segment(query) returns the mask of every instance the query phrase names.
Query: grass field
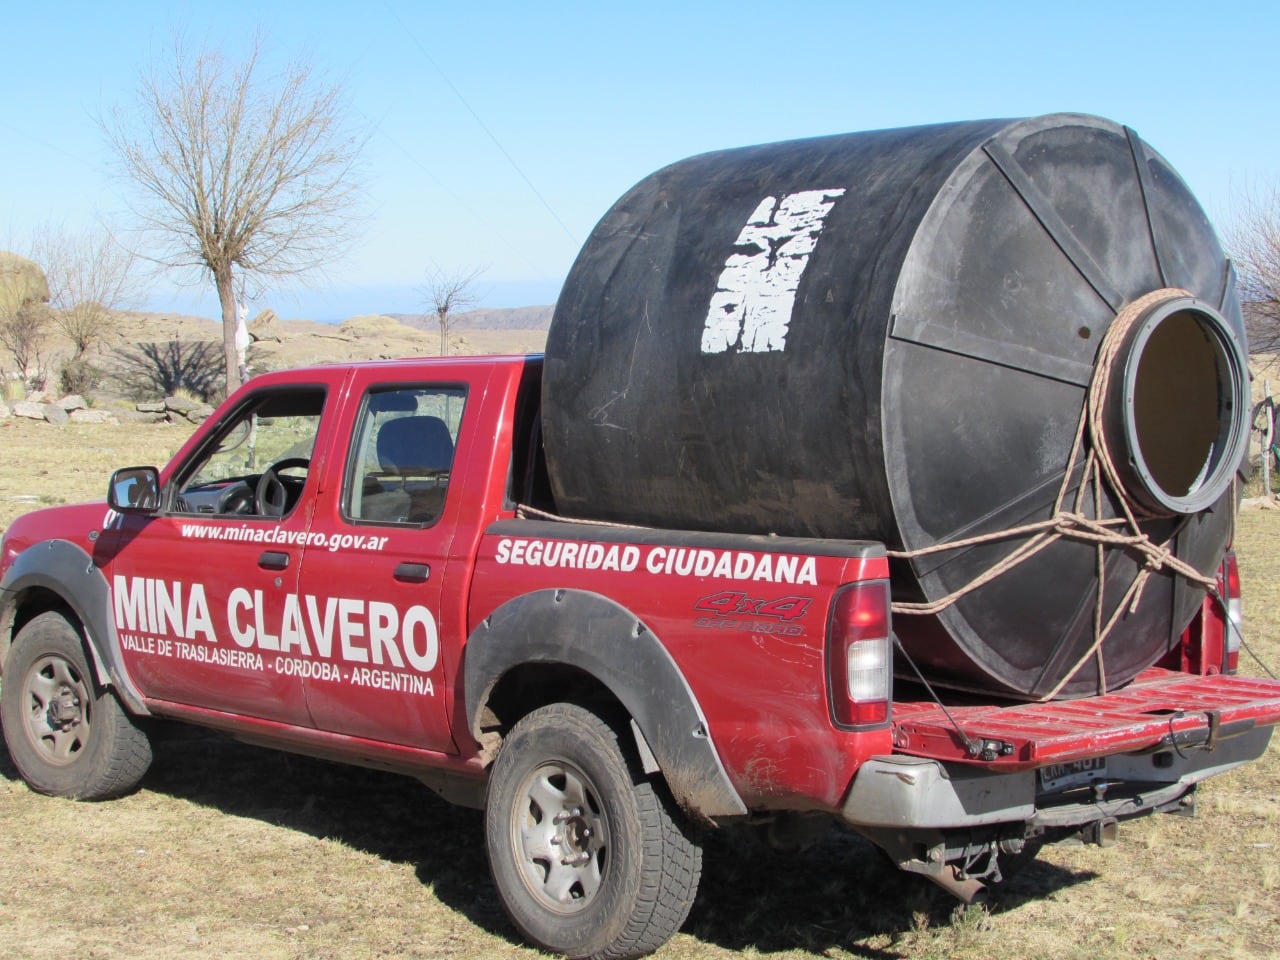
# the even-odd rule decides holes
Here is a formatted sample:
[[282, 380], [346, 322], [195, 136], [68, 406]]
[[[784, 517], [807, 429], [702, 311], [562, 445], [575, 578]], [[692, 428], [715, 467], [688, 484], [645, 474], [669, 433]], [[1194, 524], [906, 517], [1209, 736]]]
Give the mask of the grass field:
[[[539, 956], [519, 943], [490, 892], [479, 813], [450, 807], [413, 781], [250, 748], [221, 737], [195, 732], [158, 739], [155, 765], [139, 791], [118, 801], [82, 805], [30, 793], [0, 750], [0, 958], [290, 958], [474, 958]], [[1196, 820], [1161, 816], [1125, 825], [1115, 848], [1051, 846], [993, 904], [965, 908], [928, 884], [897, 873], [856, 836], [836, 830], [803, 854], [779, 854], [732, 834], [710, 837], [701, 892], [685, 929], [658, 955], [666, 960], [707, 960], [735, 956], [787, 958], [988, 958], [992, 960], [1131, 958], [1280, 957], [1280, 744], [1273, 743], [1264, 760], [1203, 786]], [[102, 498], [112, 467], [163, 462], [188, 435], [178, 427], [64, 427], [0, 420], [0, 529], [24, 511], [56, 503]], [[1254, 510], [1240, 515], [1238, 537], [1250, 644], [1273, 669], [1280, 663], [1280, 511]], [[1259, 672], [1246, 655], [1241, 672]]]

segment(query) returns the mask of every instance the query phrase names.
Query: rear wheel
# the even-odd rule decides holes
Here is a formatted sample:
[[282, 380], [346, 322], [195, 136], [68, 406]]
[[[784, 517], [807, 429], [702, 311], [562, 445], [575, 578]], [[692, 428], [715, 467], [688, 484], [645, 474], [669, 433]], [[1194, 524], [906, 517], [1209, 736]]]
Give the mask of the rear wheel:
[[506, 738], [491, 773], [486, 808], [486, 840], [493, 879], [509, 917], [526, 938], [543, 948], [575, 958], [635, 958], [657, 949], [679, 929], [692, 905], [701, 871], [701, 851], [684, 819], [663, 792], [627, 761], [617, 730], [598, 715], [574, 704], [556, 704], [533, 711], [518, 722]]
[[6, 744], [15, 767], [32, 789], [45, 794], [85, 800], [103, 799], [125, 793], [137, 784], [151, 763], [150, 744], [109, 690], [99, 688], [87, 663], [81, 633], [65, 615], [52, 610], [36, 616], [20, 630], [4, 663], [3, 683], [0, 687], [0, 712]]

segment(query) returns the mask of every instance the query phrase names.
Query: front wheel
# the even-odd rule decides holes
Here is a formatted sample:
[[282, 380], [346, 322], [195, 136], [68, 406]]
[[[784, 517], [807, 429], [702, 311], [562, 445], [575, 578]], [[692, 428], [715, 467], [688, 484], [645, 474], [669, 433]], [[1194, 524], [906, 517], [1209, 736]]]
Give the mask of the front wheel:
[[672, 803], [627, 760], [617, 730], [598, 715], [574, 704], [556, 704], [535, 710], [520, 720], [508, 734], [491, 772], [486, 805], [486, 843], [495, 886], [511, 920], [528, 940], [546, 949], [575, 958], [631, 958], [653, 952], [680, 928], [693, 902], [701, 870], [701, 850], [683, 817], [674, 810]]
[[36, 616], [20, 630], [5, 661], [0, 694], [0, 711], [5, 741], [14, 764], [25, 781], [37, 792], [74, 799], [95, 800], [120, 795], [135, 787], [147, 769], [152, 757], [148, 738], [133, 723], [111, 691], [98, 688], [89, 667], [79, 631], [62, 613], [51, 611]]

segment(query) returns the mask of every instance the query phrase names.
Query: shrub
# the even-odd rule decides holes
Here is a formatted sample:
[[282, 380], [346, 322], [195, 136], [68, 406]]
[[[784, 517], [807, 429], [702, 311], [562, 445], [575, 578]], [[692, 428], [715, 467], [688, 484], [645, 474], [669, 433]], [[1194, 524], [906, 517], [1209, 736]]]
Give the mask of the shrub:
[[103, 374], [85, 358], [70, 360], [62, 369], [60, 377], [61, 390], [65, 394], [86, 394], [101, 382]]

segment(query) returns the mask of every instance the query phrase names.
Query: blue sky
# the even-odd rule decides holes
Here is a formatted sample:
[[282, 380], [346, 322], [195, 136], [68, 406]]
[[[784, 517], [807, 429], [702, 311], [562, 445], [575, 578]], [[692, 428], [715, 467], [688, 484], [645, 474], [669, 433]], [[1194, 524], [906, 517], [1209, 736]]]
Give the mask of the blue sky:
[[[335, 321], [362, 312], [418, 312], [428, 265], [451, 271], [485, 270], [476, 288], [488, 306], [552, 303], [579, 246], [612, 202], [640, 178], [670, 162], [708, 150], [806, 136], [944, 121], [1074, 111], [1096, 113], [1131, 126], [1179, 170], [1221, 231], [1229, 222], [1233, 200], [1246, 185], [1280, 181], [1280, 66], [1275, 51], [1280, 5], [1272, 3], [980, 3], [698, 2], [596, 3], [276, 2], [12, 3], [6, 10], [0, 121], [0, 245], [18, 249], [42, 223], [80, 230], [101, 218], [125, 225], [121, 195], [95, 117], [135, 99], [139, 73], [168, 54], [176, 30], [190, 46], [216, 46], [235, 58], [258, 30], [277, 65], [300, 55], [347, 89], [355, 123], [368, 130], [366, 225], [350, 256], [308, 287], [272, 288], [250, 307], [272, 306], [283, 316]], [[215, 315], [216, 301], [202, 288], [180, 288], [161, 277], [146, 296], [151, 309]]]

